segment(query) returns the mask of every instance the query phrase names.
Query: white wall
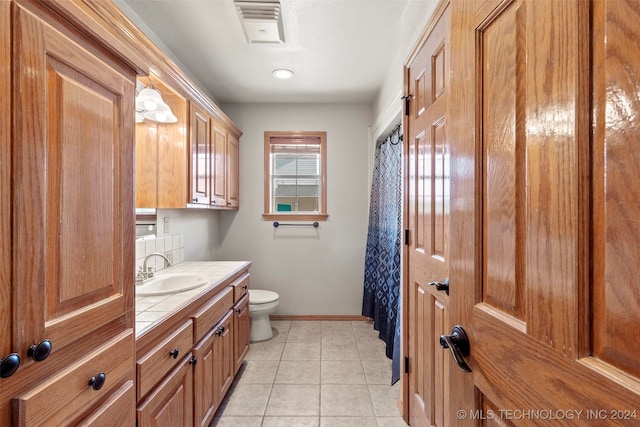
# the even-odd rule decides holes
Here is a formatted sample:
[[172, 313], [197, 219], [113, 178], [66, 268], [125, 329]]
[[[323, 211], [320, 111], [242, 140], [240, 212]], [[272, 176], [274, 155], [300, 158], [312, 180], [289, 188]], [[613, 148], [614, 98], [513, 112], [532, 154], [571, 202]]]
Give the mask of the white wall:
[[[368, 219], [368, 146], [371, 109], [370, 105], [341, 105], [233, 104], [222, 106], [225, 112], [244, 133], [240, 141], [240, 210], [236, 212], [220, 212], [219, 247], [216, 252], [219, 260], [248, 260], [253, 261], [251, 287], [276, 291], [280, 294], [280, 305], [276, 314], [309, 315], [315, 314], [336, 315], [361, 315], [364, 262]], [[329, 219], [317, 228], [305, 227], [273, 228], [272, 222], [262, 221], [264, 189], [263, 153], [264, 131], [327, 131], [327, 203]]]
[[[184, 257], [184, 261], [207, 261], [214, 260], [218, 257], [216, 251], [219, 238], [219, 212], [214, 210], [206, 209], [191, 208], [189, 209], [157, 209], [157, 233], [158, 237], [162, 237], [166, 235], [183, 235]], [[164, 218], [169, 217], [169, 233], [164, 233]]]

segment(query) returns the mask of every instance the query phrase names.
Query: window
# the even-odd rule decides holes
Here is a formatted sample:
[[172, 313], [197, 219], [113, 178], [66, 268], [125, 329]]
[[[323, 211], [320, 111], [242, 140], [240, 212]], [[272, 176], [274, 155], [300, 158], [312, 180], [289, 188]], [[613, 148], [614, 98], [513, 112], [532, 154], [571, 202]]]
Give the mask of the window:
[[286, 132], [265, 132], [265, 184], [264, 219], [311, 220], [323, 220], [327, 219], [326, 198], [326, 132]]

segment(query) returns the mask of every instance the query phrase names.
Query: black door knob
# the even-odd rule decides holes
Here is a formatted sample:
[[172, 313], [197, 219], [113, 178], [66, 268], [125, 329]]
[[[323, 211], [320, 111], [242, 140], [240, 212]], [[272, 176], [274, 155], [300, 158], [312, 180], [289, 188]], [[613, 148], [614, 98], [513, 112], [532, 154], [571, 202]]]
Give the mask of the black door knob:
[[442, 335], [440, 338], [440, 345], [445, 349], [449, 348], [455, 361], [462, 371], [467, 372], [467, 373], [472, 372], [471, 369], [464, 359], [464, 358], [470, 355], [470, 345], [467, 334], [461, 326], [457, 325], [453, 327], [452, 335]]
[[0, 360], [0, 378], [7, 378], [11, 376], [18, 370], [20, 363], [20, 356], [16, 353], [11, 353], [5, 357]]
[[45, 360], [50, 354], [52, 350], [52, 346], [51, 342], [47, 339], [46, 339], [37, 344], [33, 344], [27, 351], [28, 356], [32, 358], [33, 360], [37, 362]]
[[442, 282], [431, 282], [427, 284], [430, 286], [435, 286], [438, 291], [444, 291], [448, 296], [449, 294], [449, 279], [447, 278]]
[[106, 381], [106, 374], [103, 372], [101, 372], [95, 376], [90, 378], [88, 384], [93, 390], [97, 391], [101, 389], [105, 383]]

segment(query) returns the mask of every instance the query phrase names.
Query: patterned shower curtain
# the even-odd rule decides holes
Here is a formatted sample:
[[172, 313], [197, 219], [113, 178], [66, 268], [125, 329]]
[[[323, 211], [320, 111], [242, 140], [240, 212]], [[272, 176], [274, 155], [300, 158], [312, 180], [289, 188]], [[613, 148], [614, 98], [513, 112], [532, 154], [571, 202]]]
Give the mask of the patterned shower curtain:
[[400, 375], [400, 343], [399, 294], [401, 273], [400, 269], [401, 247], [401, 175], [402, 131], [399, 124], [387, 139], [376, 149], [370, 203], [369, 222], [365, 262], [363, 303], [362, 314], [374, 320], [374, 330], [379, 331], [379, 336], [386, 344], [386, 356], [392, 359], [392, 385], [398, 380]]

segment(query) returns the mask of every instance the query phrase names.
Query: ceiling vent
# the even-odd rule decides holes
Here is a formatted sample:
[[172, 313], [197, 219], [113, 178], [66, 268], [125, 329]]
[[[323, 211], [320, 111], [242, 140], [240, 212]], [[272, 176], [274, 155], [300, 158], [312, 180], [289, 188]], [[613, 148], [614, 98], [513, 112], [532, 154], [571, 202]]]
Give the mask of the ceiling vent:
[[246, 38], [249, 43], [266, 43], [279, 44], [284, 43], [284, 32], [283, 28], [280, 3], [277, 1], [251, 1], [235, 0], [234, 3], [244, 31]]

